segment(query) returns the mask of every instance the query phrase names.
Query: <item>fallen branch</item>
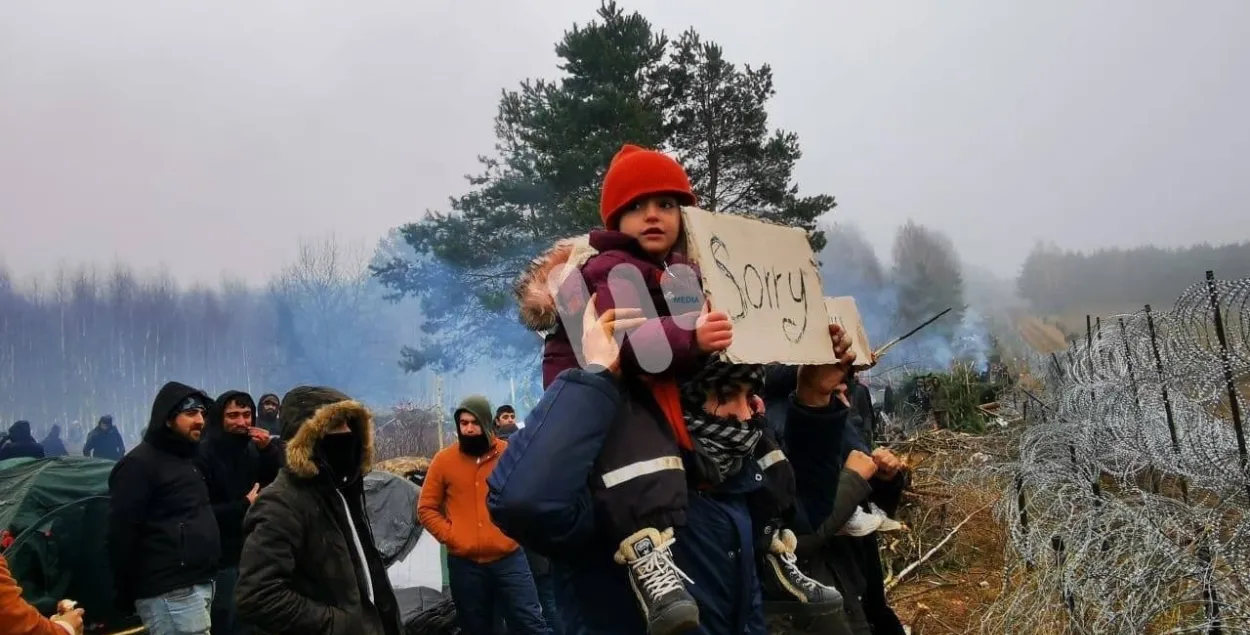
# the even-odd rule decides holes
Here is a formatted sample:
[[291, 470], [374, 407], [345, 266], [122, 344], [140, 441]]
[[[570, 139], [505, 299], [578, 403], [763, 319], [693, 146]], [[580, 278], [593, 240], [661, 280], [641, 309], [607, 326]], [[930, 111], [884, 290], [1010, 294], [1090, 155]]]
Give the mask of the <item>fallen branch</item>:
[[897, 585], [902, 578], [930, 559], [935, 553], [951, 540], [954, 535], [977, 514], [987, 509], [993, 505], [993, 500], [991, 502], [974, 511], [959, 523], [938, 543], [918, 560], [904, 568], [899, 574], [886, 582], [885, 589], [887, 592]]

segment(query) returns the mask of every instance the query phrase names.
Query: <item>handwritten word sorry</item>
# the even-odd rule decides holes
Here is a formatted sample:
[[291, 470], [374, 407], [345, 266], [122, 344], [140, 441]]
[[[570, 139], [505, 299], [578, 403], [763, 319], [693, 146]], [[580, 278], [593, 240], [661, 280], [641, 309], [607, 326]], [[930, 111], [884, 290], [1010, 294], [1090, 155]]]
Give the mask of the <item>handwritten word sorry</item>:
[[[787, 339], [796, 344], [805, 334], [808, 323], [808, 298], [806, 272], [802, 270], [782, 271], [771, 265], [748, 263], [731, 267], [732, 262], [729, 247], [719, 236], [712, 235], [709, 244], [712, 258], [717, 268], [733, 286], [737, 293], [738, 308], [729, 312], [732, 320], [737, 323], [750, 316], [753, 322], [758, 319], [771, 319], [762, 314], [774, 312]], [[796, 314], [802, 321], [795, 319]]]

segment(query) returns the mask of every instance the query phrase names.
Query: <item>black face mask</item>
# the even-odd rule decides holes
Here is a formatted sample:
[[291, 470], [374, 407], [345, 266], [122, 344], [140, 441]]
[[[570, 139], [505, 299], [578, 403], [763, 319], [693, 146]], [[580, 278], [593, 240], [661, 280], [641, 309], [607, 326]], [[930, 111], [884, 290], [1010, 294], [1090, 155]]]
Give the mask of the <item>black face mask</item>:
[[362, 449], [360, 441], [354, 433], [327, 434], [319, 443], [319, 452], [322, 459], [332, 473], [336, 484], [344, 484], [349, 483], [359, 476]]
[[471, 456], [480, 456], [486, 452], [490, 447], [490, 439], [484, 434], [469, 436], [459, 434], [459, 446], [461, 451]]

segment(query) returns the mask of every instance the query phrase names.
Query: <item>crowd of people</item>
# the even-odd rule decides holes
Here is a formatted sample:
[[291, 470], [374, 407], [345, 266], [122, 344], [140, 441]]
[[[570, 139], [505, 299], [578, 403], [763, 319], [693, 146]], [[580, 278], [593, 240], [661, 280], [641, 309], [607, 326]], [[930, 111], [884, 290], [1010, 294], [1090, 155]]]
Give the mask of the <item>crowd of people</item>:
[[[724, 354], [734, 341], [733, 322], [705, 303], [698, 266], [682, 252], [681, 206], [697, 203], [687, 175], [677, 161], [657, 151], [625, 145], [606, 171], [601, 198], [603, 228], [590, 232], [588, 249], [561, 243], [538, 259], [517, 283], [523, 323], [544, 335], [543, 398], [521, 423], [510, 405], [494, 409], [484, 396], [467, 397], [450, 414], [458, 439], [432, 457], [414, 515], [447, 552], [448, 585], [463, 634], [766, 633], [766, 615], [787, 615], [796, 631], [856, 635], [899, 635], [905, 630], [886, 602], [876, 535], [900, 527], [892, 518], [907, 480], [907, 467], [887, 449], [874, 447], [872, 399], [857, 380], [849, 336], [834, 324], [828, 329], [837, 360], [822, 365], [795, 367], [730, 363]], [[373, 421], [368, 408], [333, 388], [304, 386], [258, 400], [233, 389], [213, 399], [199, 389], [172, 381], [157, 392], [142, 442], [126, 453], [110, 419], [102, 418], [83, 452], [120, 458], [111, 474], [108, 543], [119, 608], [136, 612], [151, 635], [270, 633], [345, 635], [397, 635], [403, 631], [398, 602], [373, 538], [364, 498], [363, 477], [373, 468]], [[67, 605], [49, 621], [18, 606], [0, 569], [0, 611], [23, 610], [24, 630], [0, 629], [0, 635], [82, 631], [82, 612]], [[42, 456], [49, 453], [22, 421], [12, 427], [0, 456]], [[615, 275], [627, 266], [640, 276]]]
[[[12, 424], [5, 433], [0, 434], [0, 460], [16, 458], [39, 458], [65, 456], [69, 454], [60, 424], [51, 425], [42, 440], [36, 441], [31, 423], [25, 420], [19, 420]], [[104, 415], [90, 431], [83, 434], [81, 427], [76, 421], [71, 427], [72, 435], [79, 438], [70, 440], [73, 445], [81, 444], [81, 451], [84, 456], [107, 459], [117, 461], [126, 453], [125, 444], [121, 434], [113, 424], [112, 415]]]

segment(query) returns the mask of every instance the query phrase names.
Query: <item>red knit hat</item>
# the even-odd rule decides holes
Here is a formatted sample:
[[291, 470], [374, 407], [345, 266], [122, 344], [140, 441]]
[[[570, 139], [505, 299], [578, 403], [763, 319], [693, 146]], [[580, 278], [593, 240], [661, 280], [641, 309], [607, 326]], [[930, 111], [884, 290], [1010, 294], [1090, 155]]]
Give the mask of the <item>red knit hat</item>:
[[642, 197], [663, 194], [675, 195], [681, 205], [694, 205], [696, 201], [688, 175], [678, 162], [664, 153], [626, 143], [614, 157], [604, 178], [601, 195], [601, 215], [605, 228], [614, 229], [619, 216], [629, 204]]

